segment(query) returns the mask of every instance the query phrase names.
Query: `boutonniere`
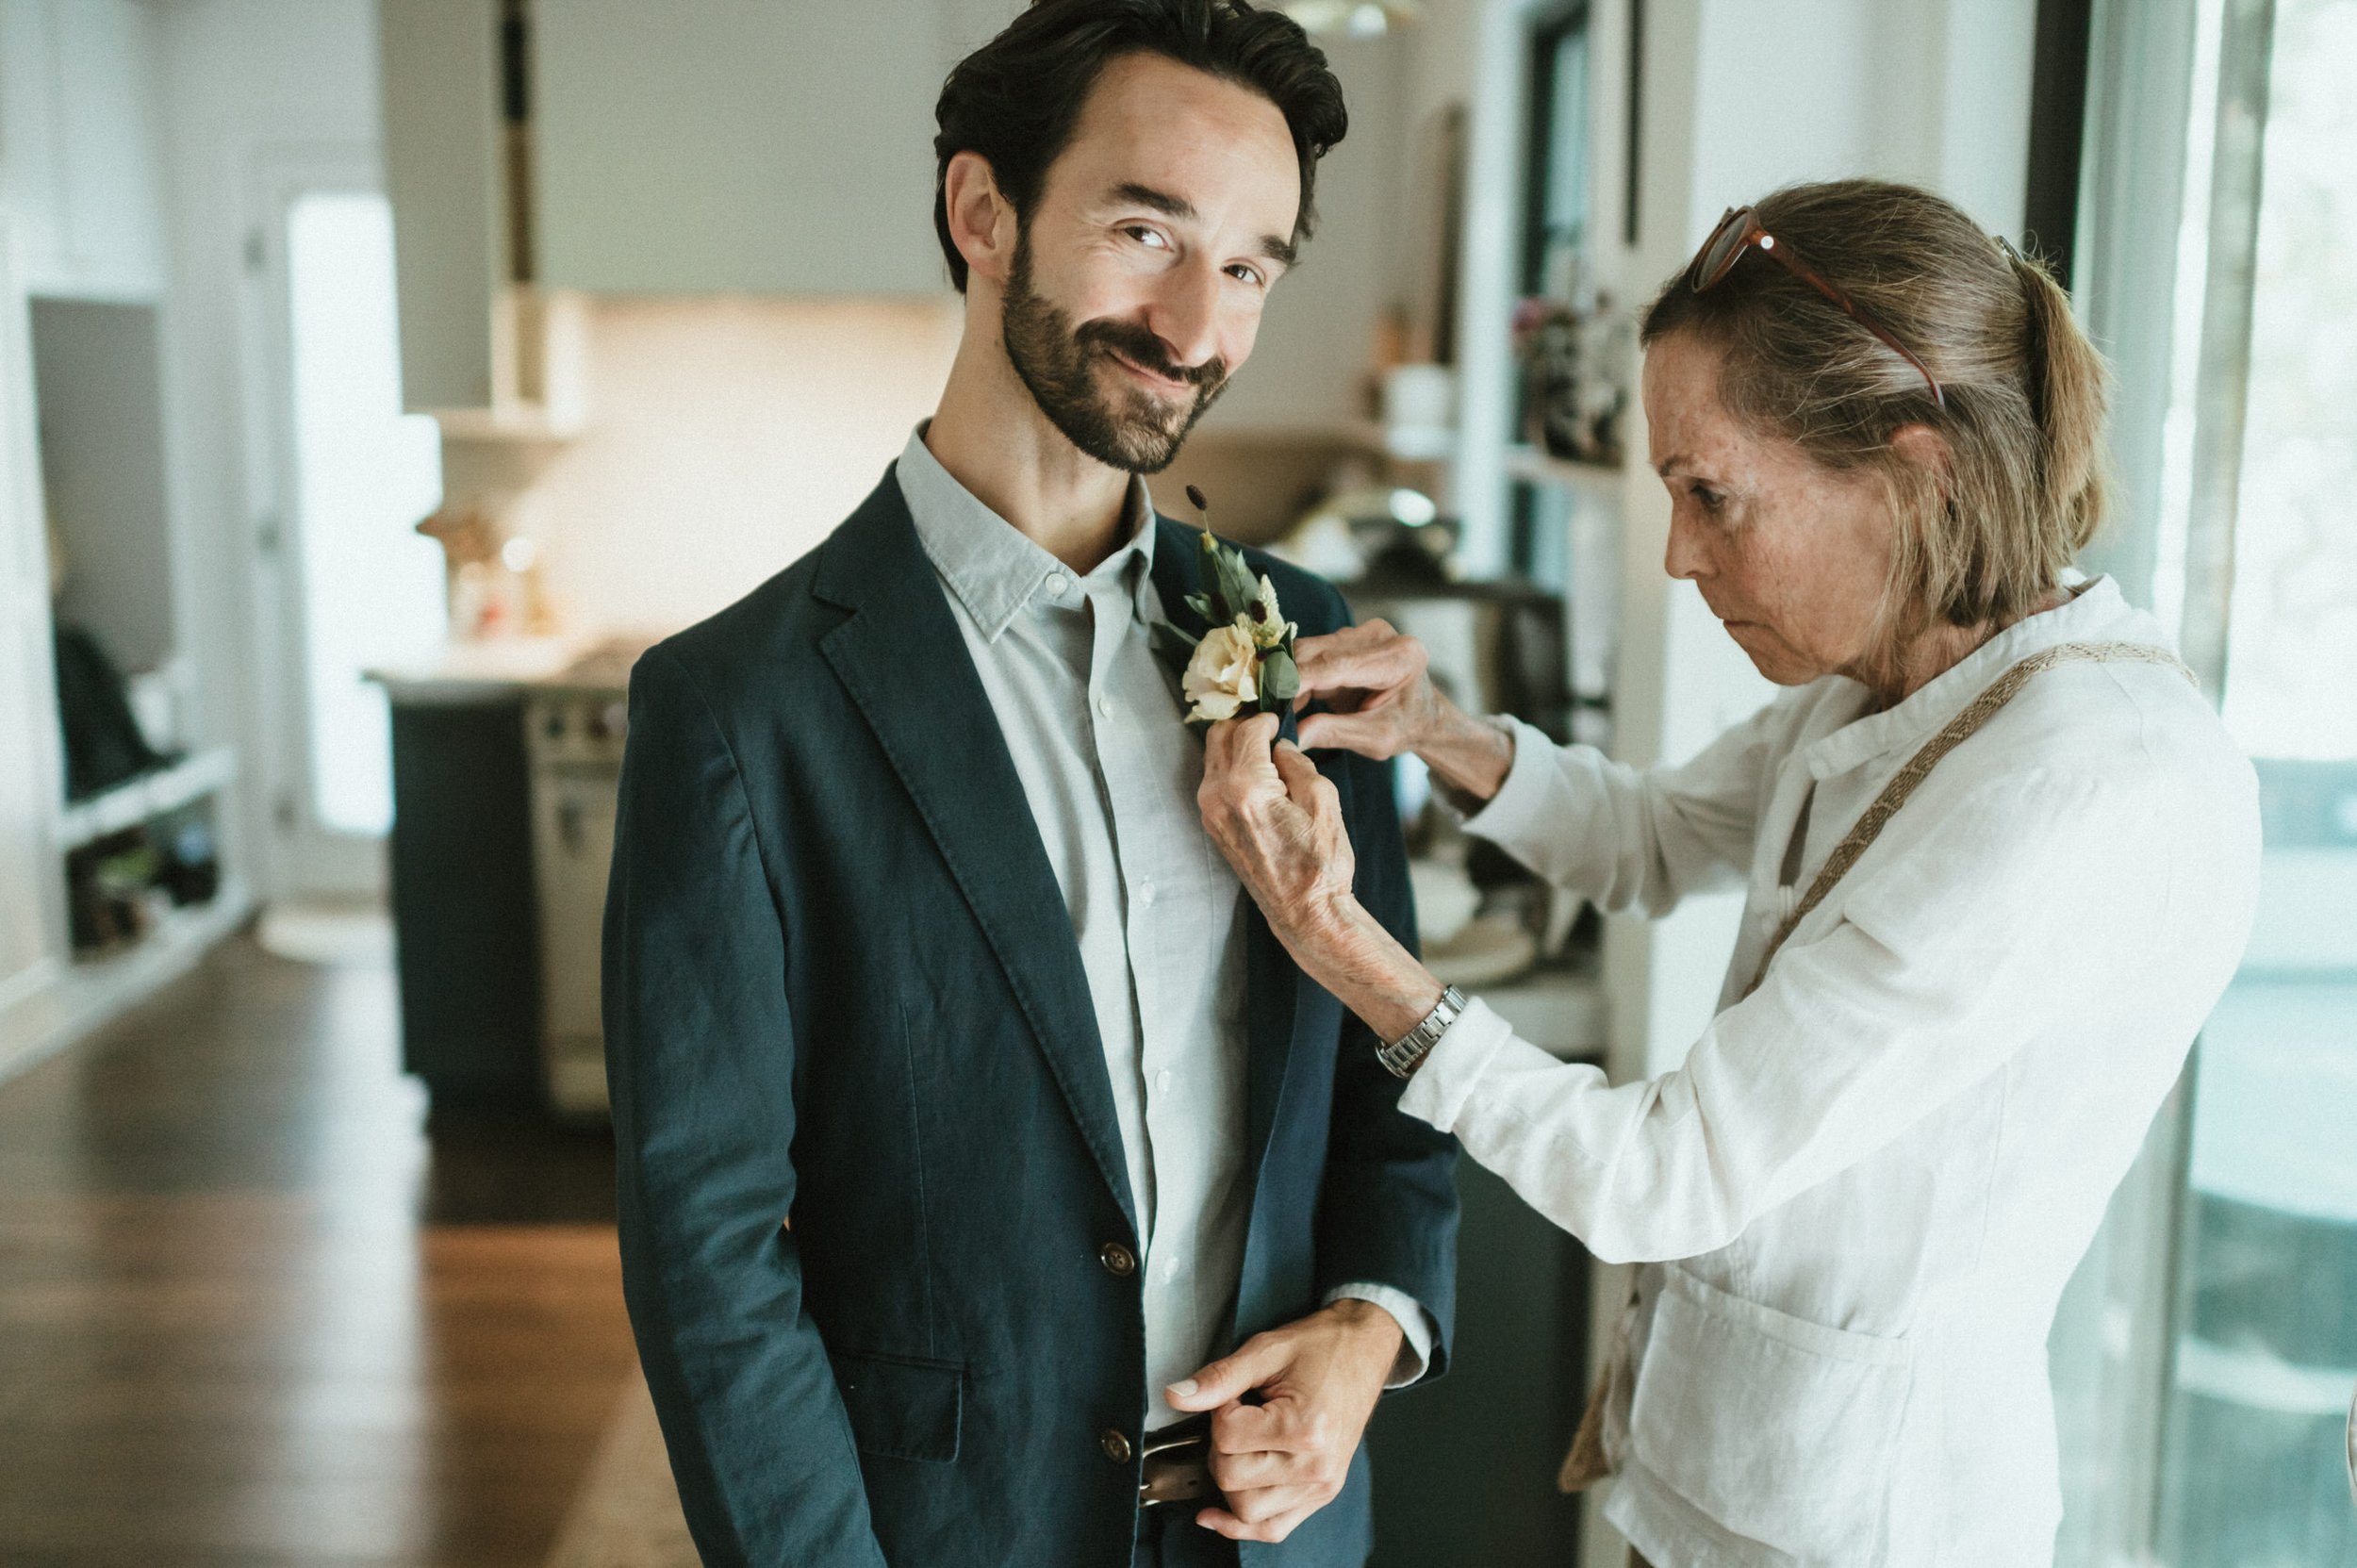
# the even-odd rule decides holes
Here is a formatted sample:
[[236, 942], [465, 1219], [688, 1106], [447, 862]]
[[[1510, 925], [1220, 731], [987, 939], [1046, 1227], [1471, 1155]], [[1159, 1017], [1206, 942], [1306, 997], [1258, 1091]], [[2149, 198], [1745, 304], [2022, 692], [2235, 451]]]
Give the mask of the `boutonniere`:
[[1204, 725], [1243, 715], [1289, 712], [1300, 685], [1293, 652], [1297, 626], [1283, 619], [1274, 586], [1266, 574], [1254, 577], [1241, 550], [1217, 538], [1209, 528], [1207, 503], [1201, 491], [1190, 484], [1184, 492], [1204, 521], [1197, 562], [1201, 590], [1186, 596], [1185, 602], [1208, 625], [1201, 636], [1192, 635], [1165, 621], [1155, 626], [1155, 635], [1175, 662], [1184, 660], [1179, 686], [1189, 708], [1184, 722]]

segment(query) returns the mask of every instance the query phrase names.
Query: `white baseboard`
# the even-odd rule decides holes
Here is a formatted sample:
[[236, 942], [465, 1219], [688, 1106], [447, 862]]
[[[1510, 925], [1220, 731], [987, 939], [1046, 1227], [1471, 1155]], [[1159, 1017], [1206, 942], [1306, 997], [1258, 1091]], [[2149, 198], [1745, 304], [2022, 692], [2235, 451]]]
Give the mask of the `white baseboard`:
[[122, 954], [82, 963], [45, 962], [10, 980], [0, 990], [0, 1081], [5, 1081], [133, 1008], [188, 972], [216, 943], [244, 924], [254, 911], [252, 891], [233, 878], [206, 905], [175, 912], [151, 935]]

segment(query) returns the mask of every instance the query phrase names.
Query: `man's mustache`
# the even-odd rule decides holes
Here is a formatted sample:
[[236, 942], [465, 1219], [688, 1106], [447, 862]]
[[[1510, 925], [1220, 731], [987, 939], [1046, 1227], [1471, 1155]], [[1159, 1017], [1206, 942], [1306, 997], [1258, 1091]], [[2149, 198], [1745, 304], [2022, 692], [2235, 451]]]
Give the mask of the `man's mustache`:
[[1079, 342], [1111, 350], [1151, 373], [1200, 388], [1217, 388], [1228, 374], [1224, 359], [1216, 355], [1195, 367], [1182, 366], [1172, 361], [1154, 334], [1137, 323], [1101, 318], [1083, 324], [1073, 334]]

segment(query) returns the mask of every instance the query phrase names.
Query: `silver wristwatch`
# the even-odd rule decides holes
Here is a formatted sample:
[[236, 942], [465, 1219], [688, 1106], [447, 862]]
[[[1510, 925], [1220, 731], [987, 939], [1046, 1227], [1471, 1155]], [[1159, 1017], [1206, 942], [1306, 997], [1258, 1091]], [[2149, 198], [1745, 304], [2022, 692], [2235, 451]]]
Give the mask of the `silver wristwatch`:
[[1403, 1038], [1380, 1048], [1376, 1054], [1383, 1066], [1395, 1077], [1404, 1080], [1409, 1077], [1422, 1064], [1451, 1025], [1462, 1015], [1468, 1003], [1454, 985], [1446, 987], [1432, 1011]]

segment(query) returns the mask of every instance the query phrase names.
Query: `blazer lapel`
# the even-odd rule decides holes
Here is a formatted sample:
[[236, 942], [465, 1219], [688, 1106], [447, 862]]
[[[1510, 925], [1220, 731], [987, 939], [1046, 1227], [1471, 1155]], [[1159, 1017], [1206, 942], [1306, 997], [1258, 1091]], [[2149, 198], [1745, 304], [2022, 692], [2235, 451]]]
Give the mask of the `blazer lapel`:
[[[1274, 934], [1261, 912], [1247, 900], [1244, 913], [1247, 930], [1246, 1061], [1246, 1112], [1244, 1168], [1255, 1184], [1275, 1122], [1292, 1047], [1303, 987], [1313, 984], [1303, 976]], [[1188, 594], [1200, 592], [1200, 530], [1161, 517], [1151, 573], [1165, 618], [1193, 637], [1208, 630], [1206, 621], [1184, 602]], [[1280, 738], [1297, 738], [1294, 714], [1280, 715]]]
[[874, 732], [993, 949], [1096, 1163], [1135, 1231], [1138, 1222], [1086, 975], [1066, 921], [1038, 917], [1063, 902], [1001, 732], [931, 564], [921, 548], [893, 470], [824, 548], [813, 592], [854, 613], [821, 639], [821, 650]]

